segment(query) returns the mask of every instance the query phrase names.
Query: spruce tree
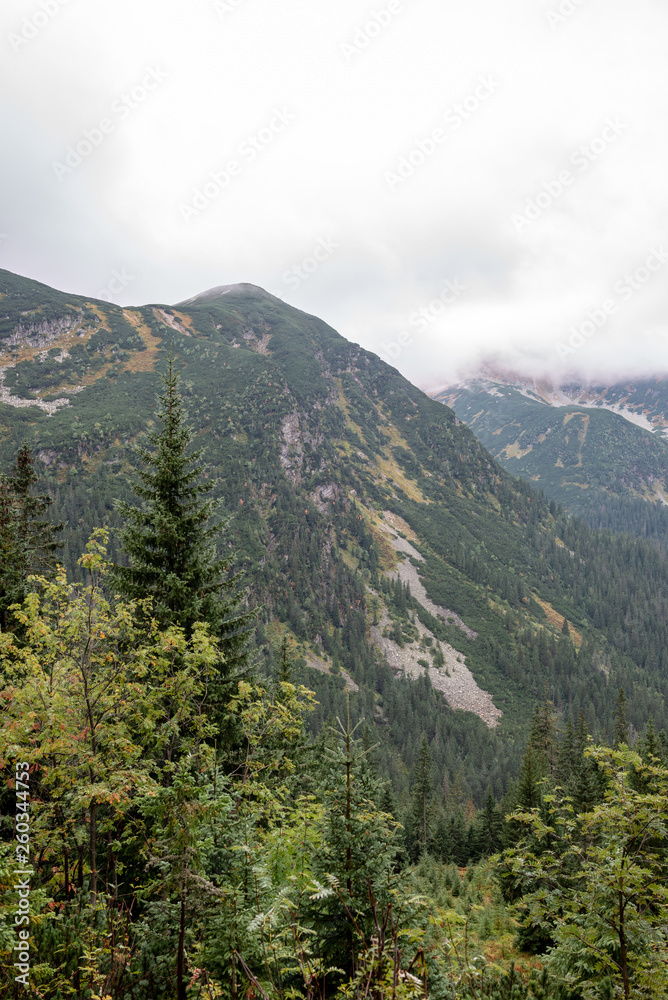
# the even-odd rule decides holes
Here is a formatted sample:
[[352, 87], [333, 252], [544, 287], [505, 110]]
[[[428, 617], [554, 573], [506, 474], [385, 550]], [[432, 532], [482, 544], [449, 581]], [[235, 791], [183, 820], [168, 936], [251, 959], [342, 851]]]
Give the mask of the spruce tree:
[[336, 890], [319, 901], [318, 895], [311, 895], [314, 928], [317, 932], [318, 951], [336, 976], [336, 968], [350, 972], [355, 967], [359, 953], [378, 931], [378, 922], [388, 921], [395, 901], [393, 890], [399, 883], [396, 863], [400, 848], [400, 826], [391, 816], [380, 811], [376, 803], [382, 794], [382, 786], [369, 758], [375, 746], [355, 737], [361, 722], [351, 726], [349, 696], [346, 695], [346, 724], [337, 719], [337, 727], [321, 737], [323, 778], [324, 836], [313, 862], [314, 874], [321, 885], [332, 884], [332, 876], [336, 881]]
[[30, 575], [53, 576], [57, 562], [56, 553], [60, 545], [54, 538], [55, 533], [62, 529], [62, 525], [54, 525], [45, 516], [53, 500], [47, 494], [33, 494], [33, 489], [38, 480], [34, 467], [34, 460], [31, 449], [25, 444], [19, 449], [11, 474], [0, 476], [0, 627], [4, 630], [8, 627], [9, 619], [8, 609], [14, 603], [22, 601], [25, 595], [27, 580]]
[[529, 746], [524, 754], [521, 772], [517, 788], [516, 807], [527, 810], [539, 807], [541, 800], [541, 784], [545, 775], [541, 767], [541, 761], [533, 748]]
[[576, 741], [573, 723], [570, 717], [566, 723], [560, 741], [557, 754], [556, 777], [558, 784], [563, 788], [568, 790], [570, 786], [571, 780], [576, 764]]
[[537, 764], [542, 777], [551, 777], [554, 773], [556, 762], [556, 726], [552, 704], [545, 695], [542, 704], [535, 710], [529, 741], [529, 747], [535, 755]]
[[410, 814], [411, 852], [414, 858], [428, 851], [432, 842], [432, 758], [428, 738], [423, 731], [413, 778]]
[[600, 798], [603, 791], [600, 775], [595, 761], [584, 752], [591, 744], [591, 738], [584, 714], [581, 711], [575, 730], [574, 753], [574, 760], [568, 792], [572, 796], [575, 808], [578, 813], [589, 811]]
[[655, 729], [653, 718], [650, 716], [642, 737], [638, 742], [636, 749], [645, 763], [650, 763], [655, 759], [661, 760], [662, 756], [660, 742]]
[[614, 715], [615, 726], [614, 724], [613, 746], [616, 750], [623, 744], [629, 744], [629, 727], [627, 713], [627, 702], [624, 689], [620, 687], [618, 694], [616, 709]]
[[140, 502], [139, 506], [117, 500], [116, 507], [125, 524], [121, 532], [121, 545], [130, 565], [114, 565], [113, 570], [114, 588], [125, 599], [153, 598], [152, 613], [162, 626], [179, 625], [189, 639], [195, 622], [208, 622], [212, 634], [219, 639], [225, 662], [224, 673], [226, 677], [236, 674], [247, 664], [247, 648], [254, 615], [239, 610], [238, 576], [231, 573], [232, 556], [219, 557], [217, 550], [226, 523], [214, 519], [223, 501], [211, 497], [211, 484], [206, 482], [202, 451], [189, 449], [194, 435], [188, 425], [181, 395], [178, 389], [179, 375], [175, 372], [170, 355], [168, 371], [163, 377], [164, 392], [159, 396], [158, 417], [160, 428], [149, 436], [150, 448], [138, 449], [143, 465], [131, 486]]
[[0, 480], [0, 630], [7, 630], [9, 616], [8, 608], [22, 599], [23, 559], [18, 540], [15, 499], [5, 477]]
[[490, 789], [487, 796], [484, 808], [478, 818], [478, 832], [476, 848], [479, 856], [487, 857], [503, 849], [504, 815], [498, 807]]
[[556, 725], [554, 720], [552, 703], [545, 697], [542, 703], [535, 711], [528, 743], [523, 759], [517, 792], [517, 805], [522, 808], [529, 809], [539, 806], [542, 796], [542, 784], [544, 780], [553, 778], [557, 761], [556, 746]]

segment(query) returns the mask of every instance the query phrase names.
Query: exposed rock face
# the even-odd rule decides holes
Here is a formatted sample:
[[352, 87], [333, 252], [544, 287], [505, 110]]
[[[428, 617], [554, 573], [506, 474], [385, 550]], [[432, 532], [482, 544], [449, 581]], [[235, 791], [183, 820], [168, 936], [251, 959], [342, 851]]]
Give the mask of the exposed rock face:
[[304, 453], [300, 431], [298, 414], [296, 411], [285, 416], [282, 422], [281, 435], [283, 440], [280, 449], [280, 461], [282, 466], [291, 482], [295, 485], [299, 482]]
[[51, 415], [62, 407], [71, 405], [69, 398], [60, 398], [52, 401], [46, 402], [40, 399], [27, 399], [13, 395], [10, 389], [6, 387], [4, 383], [6, 371], [10, 369], [14, 365], [9, 365], [4, 367], [0, 367], [0, 402], [5, 403], [13, 407], [18, 408], [37, 407]]
[[265, 323], [261, 333], [250, 327], [246, 328], [242, 331], [242, 335], [248, 347], [258, 353], [265, 355], [269, 355], [268, 345], [271, 338], [271, 330], [267, 324]]
[[[464, 656], [448, 644], [441, 642], [416, 618], [415, 624], [419, 634], [418, 641], [406, 644], [402, 650], [392, 639], [383, 635], [383, 631], [391, 624], [389, 617], [383, 615], [378, 626], [371, 626], [371, 640], [383, 654], [392, 668], [413, 679], [428, 673], [432, 686], [443, 693], [452, 709], [472, 712], [480, 717], [490, 729], [496, 727], [503, 713], [494, 705], [491, 695], [479, 688], [472, 673], [465, 664]], [[444, 666], [437, 668], [430, 664], [426, 667], [419, 660], [430, 662], [432, 652], [423, 650], [419, 640], [425, 637], [432, 641], [432, 649], [440, 647], [445, 661]]]
[[[382, 633], [391, 625], [389, 617], [384, 612], [378, 626], [371, 626], [371, 641], [383, 654], [392, 668], [414, 679], [428, 672], [433, 688], [442, 691], [451, 708], [472, 712], [480, 717], [490, 729], [497, 725], [503, 713], [494, 705], [491, 695], [480, 688], [465, 662], [465, 657], [450, 645], [440, 641], [416, 618], [415, 624], [419, 639], [402, 647]], [[471, 629], [454, 613], [433, 603], [428, 597], [415, 567], [407, 558], [399, 563], [398, 570], [389, 575], [409, 583], [413, 597], [433, 616], [453, 621], [469, 638], [475, 639], [478, 634]], [[388, 523], [383, 526], [388, 534], [390, 543], [397, 552], [410, 556], [418, 561], [424, 561], [419, 552]], [[445, 665], [437, 669], [431, 662], [432, 650], [439, 648], [443, 656]]]
[[315, 505], [320, 512], [324, 514], [328, 511], [330, 503], [338, 498], [341, 492], [338, 486], [332, 482], [318, 487], [310, 495]]
[[[306, 417], [295, 410], [283, 418], [281, 429], [281, 441], [279, 459], [281, 464], [291, 482], [295, 485], [299, 483], [301, 478], [301, 471], [304, 459], [304, 444], [315, 447], [322, 441], [323, 434], [302, 428], [308, 422]], [[322, 504], [325, 498], [331, 499], [337, 492], [337, 488], [333, 483], [330, 487], [319, 487], [317, 493], [318, 499], [313, 501]]]
[[[331, 675], [331, 670], [329, 664], [321, 658], [310, 652], [306, 653], [306, 662], [309, 667], [316, 670], [321, 673]], [[350, 693], [355, 693], [359, 692], [359, 685], [355, 682], [347, 671], [340, 667], [340, 673], [345, 682], [346, 690]]]
[[81, 320], [81, 314], [65, 316], [56, 320], [44, 321], [37, 323], [31, 323], [26, 326], [19, 324], [11, 335], [3, 342], [8, 346], [15, 346], [19, 345], [37, 348], [45, 348], [75, 327]]
[[[471, 639], [476, 639], [478, 633], [468, 627], [455, 612], [437, 605], [430, 600], [414, 565], [409, 560], [405, 559], [399, 565], [397, 574], [392, 574], [410, 585], [411, 591], [420, 604], [433, 616], [455, 624]], [[392, 526], [386, 524], [385, 529], [391, 537], [389, 541], [396, 551], [404, 553], [419, 562], [424, 562], [423, 556], [408, 541], [400, 536]]]
[[191, 333], [179, 319], [171, 313], [160, 307], [153, 307], [153, 315], [161, 322], [165, 324], [170, 328], [190, 338]]

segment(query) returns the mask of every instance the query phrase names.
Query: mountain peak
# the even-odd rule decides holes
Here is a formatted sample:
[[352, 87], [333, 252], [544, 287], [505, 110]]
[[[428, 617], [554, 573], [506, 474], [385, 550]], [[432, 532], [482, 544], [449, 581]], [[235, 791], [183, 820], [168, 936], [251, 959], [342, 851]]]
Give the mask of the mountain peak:
[[251, 283], [243, 282], [217, 286], [200, 293], [177, 304], [179, 306], [192, 305], [219, 298], [230, 293], [238, 293], [250, 298], [265, 298], [277, 301], [281, 301], [278, 298], [261, 287]]

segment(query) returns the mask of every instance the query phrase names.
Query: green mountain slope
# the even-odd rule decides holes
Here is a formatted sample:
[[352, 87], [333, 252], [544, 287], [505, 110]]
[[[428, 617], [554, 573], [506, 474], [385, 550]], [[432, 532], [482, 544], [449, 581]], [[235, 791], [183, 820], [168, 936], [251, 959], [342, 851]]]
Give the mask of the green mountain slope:
[[536, 701], [548, 695], [565, 715], [584, 712], [594, 729], [611, 730], [618, 687], [627, 687], [630, 721], [640, 728], [652, 710], [658, 726], [667, 724], [668, 564], [655, 546], [595, 536], [583, 525], [551, 512], [544, 499], [503, 470], [450, 409], [431, 399], [375, 356], [342, 338], [332, 328], [251, 285], [223, 287], [175, 307], [163, 305], [126, 309], [65, 294], [0, 271], [0, 458], [6, 467], [23, 439], [35, 447], [45, 485], [55, 497], [55, 516], [67, 520], [65, 559], [70, 571], [92, 526], [115, 522], [114, 497], [130, 498], [125, 476], [138, 462], [134, 450], [151, 425], [159, 374], [170, 348], [181, 371], [185, 403], [232, 519], [229, 537], [243, 564], [253, 600], [265, 606], [258, 641], [261, 650], [287, 627], [299, 645], [298, 670], [318, 694], [317, 727], [331, 711], [341, 712], [347, 686], [354, 717], [365, 716], [381, 745], [381, 770], [404, 792], [425, 730], [437, 769], [481, 803], [489, 786], [499, 796], [517, 767], [523, 737]]
[[668, 527], [668, 513], [662, 509], [668, 502], [668, 443], [663, 433], [664, 419], [660, 381], [642, 385], [585, 388], [574, 385], [548, 391], [539, 386], [491, 379], [476, 379], [443, 390], [434, 396], [451, 407], [509, 472], [524, 477], [570, 511], [593, 525], [663, 538]]

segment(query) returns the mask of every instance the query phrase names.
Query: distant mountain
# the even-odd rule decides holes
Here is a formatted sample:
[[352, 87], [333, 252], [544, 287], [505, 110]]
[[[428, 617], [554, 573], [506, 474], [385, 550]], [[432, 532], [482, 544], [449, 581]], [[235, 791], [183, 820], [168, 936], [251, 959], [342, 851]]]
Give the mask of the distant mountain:
[[593, 525], [658, 537], [668, 537], [668, 458], [668, 376], [611, 385], [566, 383], [556, 385], [508, 373], [486, 373], [440, 390], [433, 397], [451, 407], [508, 471], [527, 479], [545, 491], [546, 495]]
[[655, 545], [594, 537], [587, 527], [554, 512], [528, 485], [508, 474], [449, 408], [431, 399], [376, 356], [347, 341], [326, 324], [252, 285], [221, 286], [177, 306], [157, 304], [128, 309], [64, 292], [0, 271], [0, 460], [5, 468], [24, 439], [38, 454], [44, 484], [55, 497], [55, 515], [67, 522], [65, 557], [70, 573], [93, 525], [117, 526], [113, 498], [132, 499], [126, 477], [139, 463], [135, 449], [154, 422], [155, 397], [170, 348], [180, 371], [186, 407], [210, 466], [211, 479], [233, 517], [227, 534], [243, 565], [253, 601], [265, 608], [257, 642], [260, 658], [286, 629], [296, 642], [295, 675], [315, 688], [320, 703], [313, 726], [344, 710], [347, 690], [354, 718], [364, 716], [380, 745], [378, 767], [404, 794], [423, 731], [429, 736], [435, 768], [481, 804], [488, 788], [501, 795], [516, 769], [535, 702], [547, 695], [565, 716], [584, 712], [592, 726], [611, 733], [618, 688], [627, 687], [630, 722], [640, 729], [652, 711], [658, 727], [668, 723], [668, 563]]

